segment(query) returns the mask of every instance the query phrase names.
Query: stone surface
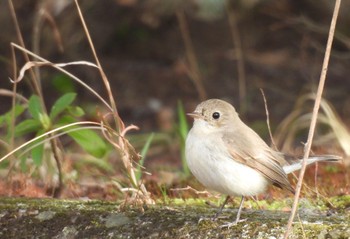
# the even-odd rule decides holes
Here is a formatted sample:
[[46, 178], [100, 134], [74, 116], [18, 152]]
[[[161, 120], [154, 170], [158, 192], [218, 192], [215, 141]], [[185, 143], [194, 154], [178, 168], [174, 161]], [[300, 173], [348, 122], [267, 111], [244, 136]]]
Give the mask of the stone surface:
[[[142, 208], [120, 207], [120, 203], [100, 201], [60, 200], [48, 199], [5, 198], [0, 198], [0, 238], [282, 238], [290, 213], [277, 210], [263, 210], [249, 209], [243, 210], [242, 217], [245, 221], [229, 228], [221, 228], [223, 224], [233, 221], [235, 217], [236, 209], [225, 209], [221, 217], [214, 221], [209, 218], [215, 214], [216, 209], [208, 206], [201, 202], [196, 204], [187, 202], [164, 205], [160, 202], [156, 205]], [[333, 207], [331, 211], [323, 207], [300, 210], [293, 227], [291, 238], [350, 238], [350, 217], [349, 213], [350, 203], [350, 196], [332, 198]]]

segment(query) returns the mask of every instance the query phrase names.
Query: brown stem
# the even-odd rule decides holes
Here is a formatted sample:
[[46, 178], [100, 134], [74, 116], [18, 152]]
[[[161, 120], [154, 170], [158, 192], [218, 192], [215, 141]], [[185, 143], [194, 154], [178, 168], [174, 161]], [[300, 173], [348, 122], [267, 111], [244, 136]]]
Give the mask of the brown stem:
[[239, 93], [240, 109], [240, 113], [243, 114], [245, 113], [247, 105], [246, 104], [246, 83], [245, 64], [242, 46], [242, 42], [240, 36], [239, 29], [237, 24], [237, 20], [235, 16], [236, 14], [232, 5], [228, 3], [227, 8], [228, 20], [230, 27], [233, 43], [235, 54], [237, 61], [238, 82], [239, 86]]
[[319, 109], [322, 97], [322, 95], [326, 78], [329, 61], [334, 35], [336, 24], [341, 2], [341, 0], [336, 0], [332, 19], [329, 31], [328, 39], [325, 54], [321, 73], [318, 88], [314, 106], [313, 111], [308, 138], [307, 142], [305, 146], [305, 151], [301, 170], [300, 171], [298, 182], [296, 187], [296, 191], [295, 195], [292, 209], [284, 236], [285, 239], [288, 238], [297, 209], [301, 190], [306, 167], [306, 161], [309, 156], [313, 139]]
[[207, 96], [205, 89], [202, 82], [202, 76], [201, 76], [198, 64], [198, 60], [197, 60], [190, 34], [188, 26], [185, 15], [183, 11], [184, 10], [177, 10], [176, 15], [178, 20], [181, 33], [185, 47], [186, 51], [186, 55], [189, 63], [190, 69], [190, 77], [193, 82], [198, 93], [201, 101], [206, 100]]
[[53, 138], [50, 142], [54, 158], [56, 162], [58, 172], [58, 176], [59, 182], [57, 187], [54, 187], [53, 196], [55, 198], [59, 198], [61, 194], [63, 188], [62, 171], [61, 161], [61, 157], [58, 150], [58, 143], [56, 138]]

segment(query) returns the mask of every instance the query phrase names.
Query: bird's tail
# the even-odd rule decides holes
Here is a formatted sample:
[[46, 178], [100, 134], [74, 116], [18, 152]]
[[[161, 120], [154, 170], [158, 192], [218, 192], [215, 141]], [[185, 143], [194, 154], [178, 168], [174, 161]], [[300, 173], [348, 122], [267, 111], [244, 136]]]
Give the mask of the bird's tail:
[[[342, 159], [340, 156], [332, 155], [318, 155], [314, 156], [310, 156], [307, 160], [307, 165], [312, 164], [318, 162], [326, 161], [329, 162], [336, 162]], [[294, 160], [288, 165], [283, 166], [283, 169], [286, 174], [288, 174], [301, 169], [302, 165], [302, 159], [297, 159], [299, 160]]]

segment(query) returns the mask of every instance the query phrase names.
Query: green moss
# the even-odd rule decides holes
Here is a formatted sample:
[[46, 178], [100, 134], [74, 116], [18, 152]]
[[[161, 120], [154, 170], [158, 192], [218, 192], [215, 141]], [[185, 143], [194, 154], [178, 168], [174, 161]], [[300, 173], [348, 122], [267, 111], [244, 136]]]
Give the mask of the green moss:
[[350, 207], [350, 195], [344, 195], [342, 196], [330, 198], [330, 200], [329, 200], [333, 206], [339, 210], [349, 209]]

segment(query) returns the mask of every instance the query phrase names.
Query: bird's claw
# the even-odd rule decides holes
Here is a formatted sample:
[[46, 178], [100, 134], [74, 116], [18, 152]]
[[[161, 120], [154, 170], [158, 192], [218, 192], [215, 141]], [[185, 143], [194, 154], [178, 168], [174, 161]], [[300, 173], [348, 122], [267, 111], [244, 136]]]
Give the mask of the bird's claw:
[[237, 220], [233, 222], [224, 224], [219, 227], [222, 228], [228, 228], [228, 229], [233, 226], [237, 225], [238, 223], [246, 221], [248, 219], [243, 219], [241, 220]]
[[219, 220], [217, 219], [227, 219], [230, 217], [226, 216], [221, 216], [217, 217], [219, 216], [216, 216], [212, 217], [202, 217], [198, 220], [198, 224], [202, 222], [203, 221], [212, 221], [214, 222]]

